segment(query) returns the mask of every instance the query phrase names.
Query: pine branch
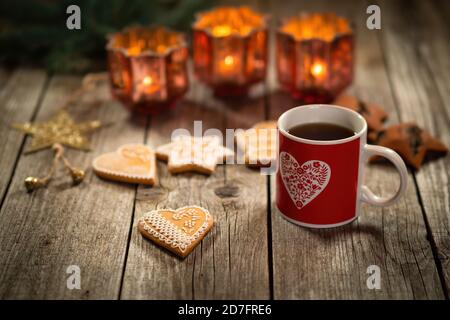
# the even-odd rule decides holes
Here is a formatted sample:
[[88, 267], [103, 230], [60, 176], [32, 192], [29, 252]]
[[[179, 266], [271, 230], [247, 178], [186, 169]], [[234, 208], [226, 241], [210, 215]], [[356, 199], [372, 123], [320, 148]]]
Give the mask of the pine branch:
[[[195, 13], [213, 5], [213, 1], [203, 0], [113, 0], [106, 1], [98, 0], [29, 0], [25, 1], [9, 0], [1, 0], [0, 5], [0, 61], [7, 62], [21, 61], [25, 60], [39, 65], [45, 65], [50, 71], [59, 72], [83, 72], [93, 69], [104, 67], [105, 49], [104, 51], [106, 34], [119, 30], [131, 24], [160, 24], [182, 31], [189, 32]], [[66, 8], [72, 4], [80, 5], [82, 26], [81, 30], [67, 30], [66, 25]]]

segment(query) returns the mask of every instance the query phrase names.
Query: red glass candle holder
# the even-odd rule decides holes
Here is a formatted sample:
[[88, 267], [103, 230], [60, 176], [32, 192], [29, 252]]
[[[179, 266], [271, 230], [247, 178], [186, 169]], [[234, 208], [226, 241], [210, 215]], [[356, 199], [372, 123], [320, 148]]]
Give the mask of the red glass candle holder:
[[250, 86], [264, 80], [266, 75], [268, 33], [267, 29], [268, 17], [252, 11], [249, 7], [220, 7], [213, 10], [199, 13], [193, 27], [193, 51], [194, 71], [197, 78], [213, 88], [216, 96], [239, 96], [247, 93]]
[[284, 20], [277, 30], [277, 73], [280, 84], [291, 93], [293, 97], [307, 103], [329, 103], [353, 81], [354, 52], [354, 34], [348, 20], [331, 13], [315, 13], [313, 14], [302, 14]]
[[108, 66], [111, 86], [113, 96], [133, 111], [145, 114], [156, 114], [175, 105], [176, 101], [184, 95], [188, 88], [187, 62], [188, 56], [187, 44], [183, 35], [162, 27], [150, 27], [134, 26], [108, 36], [107, 49]]

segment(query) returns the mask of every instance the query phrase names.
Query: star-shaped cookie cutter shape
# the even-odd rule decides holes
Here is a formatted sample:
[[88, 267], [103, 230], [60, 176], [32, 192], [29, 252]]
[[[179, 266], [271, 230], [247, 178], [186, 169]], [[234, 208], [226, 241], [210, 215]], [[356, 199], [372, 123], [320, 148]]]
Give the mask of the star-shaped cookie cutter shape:
[[34, 123], [28, 122], [20, 124], [16, 123], [11, 125], [14, 129], [19, 130], [33, 137], [30, 146], [25, 153], [30, 153], [49, 148], [56, 142], [71, 148], [88, 151], [89, 149], [89, 140], [86, 134], [101, 127], [102, 123], [98, 120], [76, 123], [67, 111], [61, 109], [55, 116], [44, 122], [40, 122]]
[[[405, 162], [416, 170], [420, 168], [424, 161], [441, 156], [445, 155], [448, 151], [447, 147], [440, 141], [429, 133], [413, 123], [403, 123], [401, 124], [393, 125], [379, 132], [377, 136], [376, 144], [395, 150], [403, 158]], [[372, 161], [377, 161], [379, 158], [373, 158]]]
[[157, 148], [156, 151], [157, 158], [161, 160], [168, 161], [168, 171], [172, 173], [179, 173], [192, 171], [207, 174], [213, 173], [217, 165], [224, 162], [227, 158], [234, 156], [234, 151], [222, 146], [220, 142], [222, 140], [217, 136], [210, 136], [200, 137], [183, 135], [181, 136], [177, 136], [171, 143], [163, 145]]

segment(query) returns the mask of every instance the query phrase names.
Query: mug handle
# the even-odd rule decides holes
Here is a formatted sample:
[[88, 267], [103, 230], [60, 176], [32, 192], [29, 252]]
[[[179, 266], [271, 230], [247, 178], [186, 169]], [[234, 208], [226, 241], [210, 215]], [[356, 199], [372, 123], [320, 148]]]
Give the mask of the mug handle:
[[362, 201], [373, 205], [380, 206], [387, 206], [395, 203], [403, 195], [406, 190], [408, 177], [408, 173], [404, 162], [400, 156], [393, 150], [385, 147], [365, 144], [364, 149], [364, 153], [365, 159], [375, 155], [381, 156], [387, 159], [394, 164], [400, 175], [400, 184], [399, 188], [396, 193], [389, 197], [384, 198], [376, 195], [365, 185], [361, 186], [362, 196]]

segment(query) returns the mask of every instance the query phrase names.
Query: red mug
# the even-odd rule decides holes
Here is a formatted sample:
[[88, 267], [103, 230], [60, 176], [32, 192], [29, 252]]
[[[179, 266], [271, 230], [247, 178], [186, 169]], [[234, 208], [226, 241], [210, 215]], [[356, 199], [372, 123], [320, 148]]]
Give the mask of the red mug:
[[[407, 182], [407, 169], [401, 157], [394, 151], [384, 147], [367, 144], [367, 124], [364, 118], [355, 111], [337, 106], [318, 104], [297, 107], [289, 110], [282, 114], [278, 120], [279, 137], [278, 158], [278, 168], [276, 176], [276, 205], [281, 215], [289, 221], [302, 226], [314, 228], [327, 228], [340, 226], [351, 222], [358, 217], [362, 201], [379, 206], [386, 206], [394, 203], [405, 193]], [[387, 198], [378, 197], [371, 192], [368, 187], [362, 184], [366, 159], [374, 155], [381, 156], [392, 162], [400, 173], [400, 187], [395, 194]], [[311, 140], [297, 137], [289, 133], [289, 129], [295, 126], [310, 123], [327, 123], [339, 125], [352, 130], [356, 133], [348, 138], [327, 141], [319, 140]]]

